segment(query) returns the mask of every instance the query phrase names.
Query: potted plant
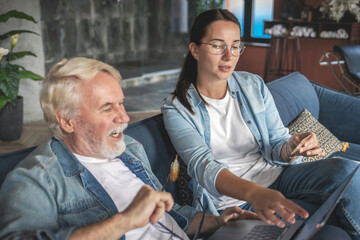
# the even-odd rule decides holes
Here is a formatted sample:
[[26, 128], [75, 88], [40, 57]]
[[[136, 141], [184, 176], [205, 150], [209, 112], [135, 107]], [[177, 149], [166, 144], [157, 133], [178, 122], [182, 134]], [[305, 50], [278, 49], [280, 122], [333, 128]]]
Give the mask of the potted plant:
[[[22, 133], [23, 121], [23, 98], [18, 95], [20, 79], [25, 79], [42, 80], [42, 77], [34, 73], [15, 63], [15, 61], [26, 56], [31, 56], [36, 57], [36, 55], [29, 51], [21, 51], [15, 52], [14, 49], [18, 41], [20, 34], [25, 33], [38, 34], [32, 31], [26, 30], [13, 30], [1, 35], [0, 36], [0, 41], [10, 38], [10, 49], [0, 47], [0, 140], [5, 141], [11, 141], [19, 139]], [[36, 23], [34, 18], [22, 12], [14, 10], [0, 15], [0, 23], [7, 22], [9, 18], [15, 18], [27, 20]]]

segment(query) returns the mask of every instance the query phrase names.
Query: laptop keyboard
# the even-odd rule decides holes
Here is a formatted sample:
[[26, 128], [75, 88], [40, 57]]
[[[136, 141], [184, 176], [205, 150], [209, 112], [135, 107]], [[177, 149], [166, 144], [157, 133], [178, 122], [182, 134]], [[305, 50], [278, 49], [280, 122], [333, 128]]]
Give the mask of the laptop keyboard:
[[255, 225], [248, 234], [241, 239], [244, 240], [276, 240], [281, 235], [284, 230], [284, 228], [279, 228], [275, 226], [269, 225]]

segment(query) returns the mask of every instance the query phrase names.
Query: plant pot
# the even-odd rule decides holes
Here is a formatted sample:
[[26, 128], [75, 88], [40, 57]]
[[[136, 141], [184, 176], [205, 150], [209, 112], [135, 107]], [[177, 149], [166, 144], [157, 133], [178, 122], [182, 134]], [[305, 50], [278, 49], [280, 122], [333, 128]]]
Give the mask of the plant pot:
[[18, 95], [17, 100], [17, 101], [15, 105], [8, 103], [0, 110], [0, 140], [5, 141], [12, 141], [17, 140], [21, 137], [23, 128], [23, 97], [19, 96]]

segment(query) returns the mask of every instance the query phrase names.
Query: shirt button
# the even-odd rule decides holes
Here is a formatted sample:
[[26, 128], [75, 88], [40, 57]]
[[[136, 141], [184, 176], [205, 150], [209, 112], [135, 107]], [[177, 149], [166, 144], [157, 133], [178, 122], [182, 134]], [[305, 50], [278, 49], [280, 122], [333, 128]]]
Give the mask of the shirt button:
[[233, 95], [236, 93], [233, 91], [230, 93]]
[[257, 140], [261, 143], [262, 142], [261, 139]]
[[247, 121], [248, 124], [252, 124], [251, 123], [250, 119], [249, 121]]

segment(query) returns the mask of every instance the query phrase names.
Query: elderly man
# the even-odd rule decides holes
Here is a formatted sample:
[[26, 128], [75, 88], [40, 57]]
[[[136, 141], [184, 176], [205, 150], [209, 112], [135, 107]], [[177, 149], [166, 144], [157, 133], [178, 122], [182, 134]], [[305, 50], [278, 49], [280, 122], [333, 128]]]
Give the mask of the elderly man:
[[[122, 134], [129, 120], [123, 105], [124, 97], [120, 84], [121, 76], [115, 69], [104, 63], [95, 60], [83, 58], [75, 58], [70, 60], [63, 60], [52, 67], [44, 81], [40, 98], [45, 120], [53, 133], [54, 137], [46, 143], [39, 146], [8, 175], [0, 191], [0, 238], [69, 239], [153, 239], [167, 239], [171, 236], [176, 239], [189, 239], [184, 231], [194, 235], [202, 215], [189, 206], [181, 207], [173, 203], [170, 193], [155, 191], [161, 189], [161, 185], [152, 172], [146, 156], [141, 144], [128, 136]], [[219, 216], [206, 215], [203, 232], [211, 232], [230, 219], [243, 218], [256, 218], [255, 214], [243, 211], [236, 207], [227, 209]]]

